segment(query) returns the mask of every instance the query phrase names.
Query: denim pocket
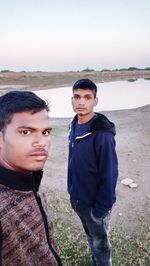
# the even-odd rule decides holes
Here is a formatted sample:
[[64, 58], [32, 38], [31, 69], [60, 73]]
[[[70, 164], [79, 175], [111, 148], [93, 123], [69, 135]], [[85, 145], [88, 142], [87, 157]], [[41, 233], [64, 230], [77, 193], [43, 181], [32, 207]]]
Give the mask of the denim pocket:
[[71, 205], [74, 210], [76, 211], [87, 212], [89, 209], [90, 208], [82, 204], [77, 200], [73, 200], [75, 199], [70, 198]]
[[102, 223], [103, 221], [103, 217], [99, 218], [93, 215], [93, 213], [92, 208], [90, 214], [92, 221], [93, 221], [97, 223]]

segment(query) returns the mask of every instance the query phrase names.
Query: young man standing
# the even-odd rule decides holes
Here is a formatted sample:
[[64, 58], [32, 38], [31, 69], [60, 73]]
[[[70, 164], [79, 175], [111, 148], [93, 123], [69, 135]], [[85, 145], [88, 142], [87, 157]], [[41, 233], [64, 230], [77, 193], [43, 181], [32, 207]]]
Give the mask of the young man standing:
[[69, 141], [68, 179], [68, 190], [70, 197], [72, 207], [81, 220], [92, 252], [93, 265], [98, 266], [108, 266], [112, 265], [111, 260], [111, 249], [108, 237], [108, 232], [110, 216], [112, 207], [116, 199], [115, 190], [118, 174], [118, 165], [115, 147], [115, 142], [114, 138], [115, 134], [115, 127], [113, 123], [108, 120], [105, 116], [99, 113], [94, 113], [94, 108], [97, 104], [98, 98], [96, 97], [97, 89], [96, 85], [89, 79], [81, 79], [74, 84], [73, 89], [72, 106], [77, 115], [74, 118], [70, 126]]
[[35, 266], [55, 266], [62, 265], [61, 261], [57, 253], [55, 241], [53, 235], [53, 228], [51, 220], [46, 211], [46, 206], [45, 201], [40, 192], [40, 184], [43, 172], [42, 170], [47, 159], [51, 140], [50, 137], [51, 128], [48, 113], [49, 110], [46, 102], [31, 92], [12, 91], [0, 97], [0, 265]]

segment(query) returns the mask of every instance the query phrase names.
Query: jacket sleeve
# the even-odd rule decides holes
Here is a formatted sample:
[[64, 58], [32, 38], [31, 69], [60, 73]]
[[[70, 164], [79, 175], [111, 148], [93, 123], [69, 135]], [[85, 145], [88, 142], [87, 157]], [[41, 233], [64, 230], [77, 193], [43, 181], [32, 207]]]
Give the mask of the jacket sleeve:
[[1, 220], [0, 223], [0, 266], [2, 265], [2, 229]]
[[98, 168], [98, 189], [97, 191], [95, 203], [92, 212], [93, 210], [93, 215], [97, 217], [101, 217], [105, 215], [112, 207], [112, 206], [116, 199], [116, 195], [115, 190], [117, 181], [118, 173], [118, 162], [115, 147], [115, 143], [114, 136], [112, 132], [106, 131], [102, 131], [104, 132], [99, 133], [96, 140], [96, 145], [95, 150], [97, 158]]
[[43, 190], [40, 186], [40, 196], [42, 204], [43, 207], [47, 218], [49, 232], [49, 236], [52, 247], [57, 251], [56, 241], [54, 235], [54, 229], [53, 224], [50, 213], [49, 212], [48, 208], [48, 204], [46, 196], [44, 189]]

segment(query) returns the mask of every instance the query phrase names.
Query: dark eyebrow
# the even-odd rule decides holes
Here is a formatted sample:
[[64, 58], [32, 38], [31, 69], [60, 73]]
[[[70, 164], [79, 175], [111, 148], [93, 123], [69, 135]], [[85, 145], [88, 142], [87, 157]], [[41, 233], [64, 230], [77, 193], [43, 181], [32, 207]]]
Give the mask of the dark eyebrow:
[[[74, 93], [73, 97], [74, 96], [80, 96], [81, 98], [81, 95], [77, 93]], [[82, 97], [93, 96], [90, 94], [86, 94]]]
[[[18, 129], [23, 129], [30, 130], [34, 130], [32, 131], [36, 130], [36, 128], [25, 126], [19, 126]], [[51, 131], [52, 129], [52, 127], [46, 127], [48, 128], [44, 128], [43, 131], [47, 130]]]

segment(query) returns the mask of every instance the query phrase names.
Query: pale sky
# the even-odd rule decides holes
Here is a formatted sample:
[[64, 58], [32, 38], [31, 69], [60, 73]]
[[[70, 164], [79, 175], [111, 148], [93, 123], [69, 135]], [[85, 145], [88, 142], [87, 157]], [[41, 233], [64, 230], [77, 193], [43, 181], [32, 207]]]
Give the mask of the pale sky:
[[27, 71], [59, 71], [82, 70], [88, 67], [97, 70], [105, 69], [126, 68], [133, 66], [142, 68], [146, 67], [150, 67], [150, 0], [0, 0], [0, 70]]

